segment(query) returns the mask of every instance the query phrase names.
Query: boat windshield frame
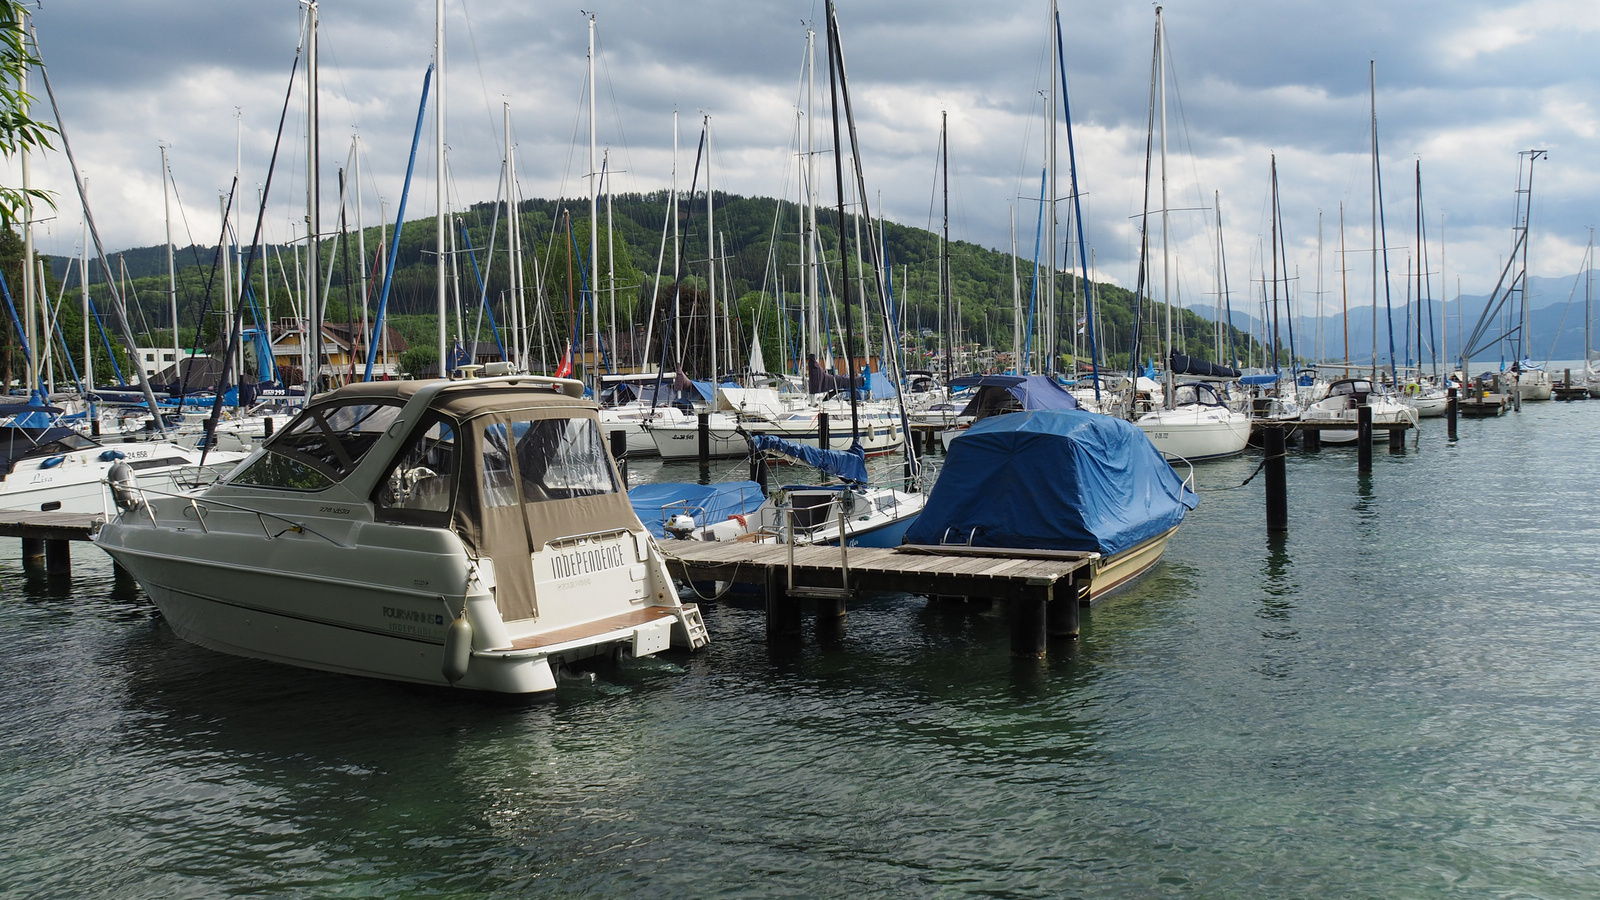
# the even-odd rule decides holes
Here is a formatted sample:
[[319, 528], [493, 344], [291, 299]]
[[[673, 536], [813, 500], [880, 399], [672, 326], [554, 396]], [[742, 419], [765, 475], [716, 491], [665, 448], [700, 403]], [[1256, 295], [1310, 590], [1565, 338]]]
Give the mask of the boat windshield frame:
[[264, 445], [260, 454], [229, 477], [228, 483], [234, 486], [305, 492], [317, 492], [337, 485], [357, 471], [370, 452], [401, 414], [405, 404], [396, 398], [354, 397], [318, 404], [305, 410]]

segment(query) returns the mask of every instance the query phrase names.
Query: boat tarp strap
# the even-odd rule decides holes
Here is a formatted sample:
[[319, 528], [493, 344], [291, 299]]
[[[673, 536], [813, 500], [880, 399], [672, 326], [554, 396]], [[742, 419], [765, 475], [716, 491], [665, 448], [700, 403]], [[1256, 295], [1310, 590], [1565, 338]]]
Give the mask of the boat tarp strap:
[[763, 434], [750, 434], [748, 437], [753, 451], [770, 451], [780, 453], [820, 469], [847, 481], [864, 484], [868, 481], [864, 449], [858, 440], [853, 442], [848, 450], [833, 450], [805, 445]]
[[1110, 557], [1175, 527], [1199, 501], [1136, 425], [1117, 418], [1077, 410], [1025, 412], [980, 420], [950, 444], [945, 463], [921, 513], [906, 535], [907, 543], [926, 544], [955, 543], [989, 547], [1094, 551]]
[[666, 538], [665, 525], [676, 515], [690, 515], [699, 527], [723, 521], [734, 515], [748, 515], [753, 513], [765, 499], [758, 484], [750, 480], [707, 485], [673, 482], [644, 484], [629, 490], [629, 500], [642, 523], [658, 538]]

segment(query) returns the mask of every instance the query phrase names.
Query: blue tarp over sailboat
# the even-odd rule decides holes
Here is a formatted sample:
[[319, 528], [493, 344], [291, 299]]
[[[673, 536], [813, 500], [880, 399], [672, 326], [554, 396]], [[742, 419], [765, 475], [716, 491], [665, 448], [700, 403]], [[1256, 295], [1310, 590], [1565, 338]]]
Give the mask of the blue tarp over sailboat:
[[827, 450], [797, 443], [762, 434], [750, 434], [749, 439], [754, 450], [778, 452], [816, 467], [847, 481], [864, 484], [868, 481], [864, 450], [858, 440], [854, 441], [848, 450]]
[[971, 542], [974, 546], [1097, 551], [1110, 556], [1175, 527], [1198, 501], [1137, 426], [1117, 418], [1075, 410], [1023, 412], [983, 419], [951, 443], [943, 468], [922, 512], [905, 538], [910, 543]]
[[749, 515], [765, 500], [759, 485], [749, 480], [709, 485], [682, 483], [656, 483], [639, 485], [628, 492], [630, 502], [642, 523], [658, 538], [665, 538], [664, 524], [674, 516], [686, 514], [694, 518], [697, 524], [702, 526], [726, 520], [731, 515]]
[[1052, 409], [1057, 410], [1078, 409], [1078, 404], [1072, 394], [1048, 376], [1033, 374], [1024, 376], [1004, 375], [984, 375], [973, 379], [959, 378], [952, 381], [950, 386], [975, 386], [977, 391], [961, 414], [962, 416], [985, 417], [1007, 411]]

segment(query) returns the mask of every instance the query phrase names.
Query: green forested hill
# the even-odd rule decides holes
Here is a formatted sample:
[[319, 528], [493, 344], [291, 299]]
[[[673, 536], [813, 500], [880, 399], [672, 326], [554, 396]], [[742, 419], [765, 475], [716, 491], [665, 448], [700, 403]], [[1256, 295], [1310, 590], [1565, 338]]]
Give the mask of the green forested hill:
[[[793, 327], [779, 311], [780, 291], [792, 320], [800, 278], [799, 211], [793, 203], [718, 193], [713, 211], [727, 279], [718, 283], [719, 298], [725, 298], [730, 284], [737, 301], [735, 333], [745, 345], [754, 327], [760, 329], [764, 355], [771, 368], [794, 346]], [[663, 298], [671, 297], [673, 261], [670, 232], [663, 247], [669, 195], [618, 195], [610, 200], [611, 231], [605, 231], [607, 203], [600, 205], [599, 273], [603, 318], [609, 328], [613, 255], [620, 356], [629, 360], [628, 324], [644, 329], [660, 260], [664, 260]], [[557, 357], [579, 302], [588, 266], [589, 228], [587, 201], [529, 200], [520, 205], [524, 275], [531, 307], [537, 284], [546, 300], [530, 330]], [[957, 240], [950, 247], [951, 281], [965, 343], [1006, 352], [1012, 343], [1013, 261], [1009, 255]], [[454, 217], [456, 284], [463, 297], [465, 340], [493, 341], [486, 324], [475, 326], [480, 291], [503, 330], [508, 320], [504, 208], [482, 203]], [[914, 342], [933, 347], [939, 318], [938, 234], [890, 222], [883, 225], [883, 241], [905, 330]], [[388, 305], [390, 320], [418, 347], [418, 359], [431, 356], [436, 326], [435, 223], [430, 219], [407, 222], [401, 232]], [[134, 328], [158, 344], [171, 341], [165, 250], [156, 246], [113, 254], [114, 271], [126, 267]], [[222, 333], [221, 279], [211, 271], [214, 249], [190, 246], [177, 252], [180, 335], [191, 344], [204, 307], [203, 341]], [[680, 202], [679, 225], [684, 276], [680, 311], [692, 336], [703, 331], [707, 260], [705, 197]], [[1102, 361], [1126, 366], [1132, 339], [1133, 296], [1123, 288], [1102, 284], [1096, 287]], [[360, 298], [353, 235], [341, 245], [325, 240], [318, 271], [326, 275], [333, 261], [327, 319], [344, 322]], [[288, 289], [304, 264], [291, 248], [273, 246], [265, 253], [272, 289], [264, 292], [259, 267], [253, 280], [256, 314], [265, 317], [269, 299], [274, 320], [291, 316]], [[1182, 353], [1212, 359], [1212, 326], [1185, 311], [1177, 323]], [[1059, 350], [1063, 364], [1071, 364], [1074, 276], [1060, 276]], [[818, 216], [833, 289], [839, 290], [837, 215], [820, 210]], [[382, 229], [371, 227], [366, 234], [370, 271], [377, 268]], [[82, 327], [74, 303], [65, 303], [61, 316], [72, 348], [71, 329]], [[1031, 260], [1019, 264], [1024, 307], [1029, 297]], [[1139, 357], [1159, 355], [1148, 324]], [[51, 269], [58, 279], [67, 272], [67, 261], [54, 258]], [[697, 337], [687, 351], [689, 371], [702, 345]], [[91, 269], [91, 290], [98, 296], [104, 289], [97, 272]], [[0, 253], [9, 280], [16, 257]], [[376, 307], [380, 283], [375, 277], [370, 285], [371, 303]], [[495, 254], [485, 253], [493, 230]], [[855, 247], [855, 221], [850, 219], [850, 240]], [[1235, 333], [1241, 352], [1248, 337]]]

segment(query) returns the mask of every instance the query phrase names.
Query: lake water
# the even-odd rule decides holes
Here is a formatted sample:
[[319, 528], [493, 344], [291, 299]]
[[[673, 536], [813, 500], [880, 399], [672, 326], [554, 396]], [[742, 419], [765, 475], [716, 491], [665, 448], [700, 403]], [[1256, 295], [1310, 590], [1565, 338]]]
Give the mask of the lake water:
[[1378, 447], [1371, 477], [1358, 477], [1353, 447], [1290, 453], [1288, 535], [1267, 537], [1261, 477], [1240, 489], [1258, 454], [1198, 468], [1202, 499], [1151, 576], [1084, 615], [1081, 641], [1054, 644], [1044, 664], [1011, 661], [1002, 613], [896, 595], [853, 603], [842, 637], [769, 650], [757, 605], [705, 605], [713, 644], [701, 653], [638, 661], [535, 702], [508, 702], [305, 671], [220, 655], [179, 641], [140, 592], [118, 588], [100, 551], [78, 544], [70, 583], [25, 580], [10, 540], [0, 565], [0, 897], [944, 897], [1600, 897], [1600, 559], [1600, 403], [1538, 403], [1498, 420], [1462, 421], [1457, 443], [1432, 419], [1397, 457]]

